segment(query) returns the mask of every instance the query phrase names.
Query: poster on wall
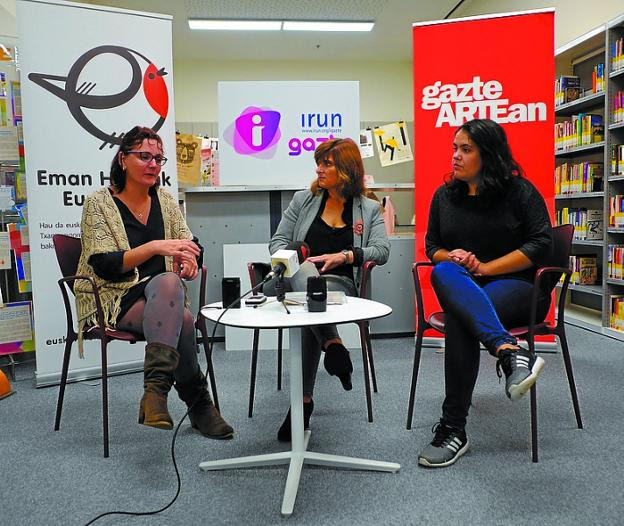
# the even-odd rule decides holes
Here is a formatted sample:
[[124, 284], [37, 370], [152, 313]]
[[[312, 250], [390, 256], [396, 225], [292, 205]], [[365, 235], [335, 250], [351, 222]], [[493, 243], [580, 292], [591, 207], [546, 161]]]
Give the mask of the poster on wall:
[[178, 181], [179, 186], [188, 187], [194, 187], [199, 186], [201, 177], [200, 167], [201, 163], [201, 138], [191, 134], [186, 134], [176, 133], [176, 154]]
[[[137, 124], [153, 128], [162, 136], [166, 156], [173, 159], [176, 151], [173, 100], [171, 16], [137, 12], [98, 6], [49, 0], [17, 0], [17, 6], [24, 140], [26, 155], [26, 181], [29, 212], [33, 299], [37, 356], [37, 385], [43, 385], [58, 382], [65, 334], [65, 315], [57, 283], [60, 273], [52, 243], [53, 233], [79, 235], [81, 214], [85, 196], [103, 186], [108, 186], [110, 165], [124, 133]], [[109, 370], [129, 370], [142, 367], [143, 349], [113, 344], [109, 353]], [[69, 376], [79, 378], [99, 374], [100, 355], [96, 345], [85, 345], [85, 359], [71, 359]], [[169, 162], [161, 172], [161, 186], [177, 196], [176, 162]], [[41, 31], [42, 27], [54, 27], [54, 42], [51, 46], [49, 32]]]
[[308, 186], [315, 175], [314, 150], [321, 142], [334, 138], [350, 138], [359, 144], [359, 82], [349, 81], [252, 81], [246, 82], [218, 82], [220, 185], [287, 185], [293, 188], [303, 188]]
[[384, 167], [410, 161], [413, 159], [412, 151], [409, 139], [407, 127], [405, 121], [398, 121], [383, 126], [375, 127], [374, 131], [375, 141], [377, 145], [381, 166]]
[[[553, 80], [554, 76], [554, 9], [532, 11], [413, 24], [414, 68], [415, 248], [417, 261], [426, 260], [424, 240], [432, 195], [452, 169], [452, 143], [456, 128], [468, 120], [476, 118], [490, 118], [501, 124], [505, 130], [514, 156], [545, 199], [552, 217], [554, 205], [554, 106]], [[451, 57], [456, 51], [457, 42], [470, 43], [470, 53], [465, 54], [449, 68], [449, 61], [439, 57]], [[423, 292], [427, 313], [439, 308], [433, 290], [427, 286]], [[517, 52], [522, 41], [522, 53]]]
[[374, 156], [373, 138], [373, 134], [371, 128], [360, 129], [360, 139], [359, 143], [360, 153], [363, 159], [366, 158], [370, 158]]

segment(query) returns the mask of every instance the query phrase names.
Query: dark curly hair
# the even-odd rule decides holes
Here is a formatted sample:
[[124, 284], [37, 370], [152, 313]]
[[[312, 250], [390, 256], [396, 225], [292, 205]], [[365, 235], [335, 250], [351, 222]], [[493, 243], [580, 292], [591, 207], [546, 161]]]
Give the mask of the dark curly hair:
[[[487, 206], [492, 204], [504, 195], [515, 177], [523, 177], [524, 171], [513, 157], [504, 129], [495, 121], [488, 119], [476, 119], [467, 122], [456, 129], [455, 135], [463, 130], [478, 148], [482, 163], [477, 193], [482, 199], [483, 204]], [[468, 194], [468, 183], [454, 178], [451, 172], [445, 178], [446, 190], [453, 201], [457, 201]]]
[[[136, 126], [123, 135], [122, 142], [112, 161], [110, 171], [111, 182], [116, 192], [121, 192], [125, 188], [126, 180], [126, 172], [123, 170], [120, 158], [120, 153], [126, 154], [146, 139], [154, 140], [162, 150], [163, 146], [161, 137], [153, 130], [146, 127]], [[161, 181], [158, 177], [153, 187], [157, 187]]]

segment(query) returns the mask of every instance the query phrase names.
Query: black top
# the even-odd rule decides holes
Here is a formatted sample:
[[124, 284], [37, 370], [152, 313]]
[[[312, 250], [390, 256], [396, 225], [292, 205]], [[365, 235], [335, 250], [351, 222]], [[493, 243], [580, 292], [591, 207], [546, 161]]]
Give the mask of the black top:
[[[150, 192], [152, 199], [147, 224], [143, 225], [132, 213], [122, 201], [115, 197], [113, 199], [119, 209], [131, 249], [152, 241], [164, 239], [164, 224], [159, 200], [155, 192]], [[89, 259], [89, 263], [100, 278], [110, 281], [121, 281], [133, 278], [133, 269], [123, 274], [122, 270], [124, 250], [92, 255]], [[166, 271], [164, 256], [155, 255], [138, 266], [139, 279], [155, 276]], [[121, 298], [121, 311], [116, 319], [121, 319], [128, 310], [139, 298], [143, 296], [144, 290], [149, 280], [137, 284], [128, 290]]]
[[[352, 250], [353, 244], [353, 198], [348, 198], [344, 204], [342, 219], [346, 226], [335, 228], [329, 225], [321, 218], [328, 198], [328, 193], [324, 192], [321, 204], [319, 210], [306, 235], [305, 241], [310, 248], [310, 252], [312, 256], [335, 253], [345, 249]], [[330, 273], [334, 275], [344, 275], [353, 281], [353, 265], [349, 264], [344, 264], [331, 269]]]
[[438, 249], [454, 250], [459, 248], [474, 253], [481, 262], [485, 263], [503, 256], [515, 250], [519, 250], [533, 262], [534, 266], [525, 270], [505, 275], [511, 277], [533, 281], [536, 268], [547, 262], [552, 246], [552, 236], [550, 220], [544, 200], [532, 183], [525, 178], [515, 177], [506, 194], [493, 205], [488, 207], [483, 205], [479, 196], [463, 196], [456, 202], [452, 201], [447, 193], [444, 185], [437, 189], [431, 202], [427, 232], [425, 240], [427, 256], [431, 259]]

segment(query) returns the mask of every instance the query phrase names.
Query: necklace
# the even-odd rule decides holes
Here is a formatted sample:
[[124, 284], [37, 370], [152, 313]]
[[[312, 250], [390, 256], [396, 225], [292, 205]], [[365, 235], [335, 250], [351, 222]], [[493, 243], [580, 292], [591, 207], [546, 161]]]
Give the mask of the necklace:
[[148, 197], [147, 202], [138, 209], [130, 206], [128, 202], [122, 200], [126, 206], [135, 217], [139, 219], [140, 222], [143, 222], [143, 218], [149, 211], [151, 207], [151, 197]]

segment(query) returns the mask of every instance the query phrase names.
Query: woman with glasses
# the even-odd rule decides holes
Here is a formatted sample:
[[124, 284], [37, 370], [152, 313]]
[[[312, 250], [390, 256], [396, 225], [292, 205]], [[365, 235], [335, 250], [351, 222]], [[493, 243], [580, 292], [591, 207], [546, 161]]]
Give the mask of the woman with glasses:
[[[107, 327], [141, 334], [146, 340], [144, 371], [144, 393], [140, 403], [139, 423], [162, 429], [172, 429], [173, 423], [167, 407], [167, 395], [173, 384], [181, 398], [190, 408], [189, 416], [193, 428], [209, 438], [232, 438], [233, 430], [223, 419], [215, 407], [207, 389], [207, 382], [198, 365], [194, 318], [186, 306], [186, 288], [182, 280], [194, 280], [198, 274], [202, 251], [185, 222], [175, 198], [159, 186], [160, 168], [166, 163], [161, 138], [151, 129], [137, 126], [124, 135], [122, 143], [111, 164], [111, 187], [97, 190], [85, 199], [81, 223], [82, 249], [77, 274], [93, 276], [99, 289]], [[77, 281], [75, 286], [77, 307], [81, 327], [97, 324], [94, 298], [85, 281]]]
[[[360, 268], [365, 261], [373, 260], [381, 266], [388, 260], [390, 247], [385, 228], [380, 203], [365, 197], [364, 169], [358, 146], [350, 139], [333, 139], [322, 143], [315, 149], [316, 177], [309, 189], [297, 192], [286, 210], [270, 243], [270, 253], [286, 248], [293, 242], [304, 242], [309, 246], [311, 255], [287, 284], [290, 290], [306, 291], [308, 277], [322, 275], [326, 278], [328, 290], [344, 291], [347, 295], [357, 296], [360, 280]], [[324, 366], [330, 375], [337, 376], [345, 390], [352, 390], [351, 374], [353, 369], [348, 350], [344, 346], [334, 324], [302, 329], [304, 425], [307, 430], [314, 406], [312, 398], [316, 374], [322, 349], [325, 353]], [[280, 441], [291, 441], [290, 410], [277, 434]], [[269, 293], [274, 286], [274, 280], [265, 286], [265, 293]]]

